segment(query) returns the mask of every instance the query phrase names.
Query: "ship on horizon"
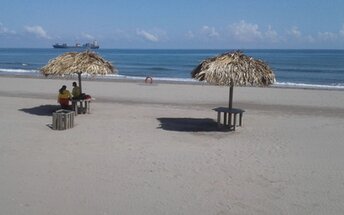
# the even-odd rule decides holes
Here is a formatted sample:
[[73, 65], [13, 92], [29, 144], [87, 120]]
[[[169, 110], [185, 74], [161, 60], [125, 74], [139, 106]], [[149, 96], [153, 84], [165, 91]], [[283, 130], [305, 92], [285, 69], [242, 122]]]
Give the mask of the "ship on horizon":
[[53, 48], [73, 48], [73, 49], [77, 48], [80, 49], [78, 48], [89, 49], [99, 49], [99, 45], [98, 45], [97, 41], [93, 41], [92, 43], [86, 43], [82, 45], [80, 43], [76, 43], [74, 46], [70, 46], [66, 44], [68, 43], [57, 43], [53, 44]]

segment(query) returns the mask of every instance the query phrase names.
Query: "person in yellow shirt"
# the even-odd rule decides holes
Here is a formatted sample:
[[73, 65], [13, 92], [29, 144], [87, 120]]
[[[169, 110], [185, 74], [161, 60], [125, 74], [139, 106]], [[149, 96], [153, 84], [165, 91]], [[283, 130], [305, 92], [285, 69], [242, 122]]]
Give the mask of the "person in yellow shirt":
[[69, 101], [71, 100], [72, 96], [71, 94], [67, 89], [66, 85], [63, 85], [61, 89], [59, 91], [58, 97], [58, 101], [63, 109], [69, 109], [70, 107]]
[[73, 87], [72, 92], [73, 99], [77, 99], [80, 98], [81, 92], [80, 87], [76, 85], [78, 84], [75, 82], [72, 83]]

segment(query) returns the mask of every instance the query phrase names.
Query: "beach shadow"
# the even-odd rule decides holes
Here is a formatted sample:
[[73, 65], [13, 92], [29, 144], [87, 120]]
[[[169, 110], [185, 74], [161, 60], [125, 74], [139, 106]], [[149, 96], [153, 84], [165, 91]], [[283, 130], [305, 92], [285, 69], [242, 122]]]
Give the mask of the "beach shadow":
[[18, 110], [25, 112], [26, 113], [27, 113], [35, 115], [44, 116], [52, 116], [52, 113], [61, 108], [60, 105], [40, 105], [40, 106], [29, 108], [23, 108]]
[[219, 128], [217, 123], [215, 120], [208, 118], [158, 118], [156, 119], [160, 121], [160, 128], [164, 130], [172, 131], [191, 132], [212, 132], [217, 131], [215, 132], [224, 131], [230, 131], [227, 129], [223, 128]]

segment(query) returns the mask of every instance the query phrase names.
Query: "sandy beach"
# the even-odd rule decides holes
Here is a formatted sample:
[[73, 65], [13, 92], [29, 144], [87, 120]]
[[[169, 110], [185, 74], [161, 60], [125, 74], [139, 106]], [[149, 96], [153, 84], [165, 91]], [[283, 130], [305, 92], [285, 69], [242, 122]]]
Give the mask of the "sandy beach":
[[151, 85], [136, 81], [83, 81], [83, 91], [93, 96], [90, 114], [76, 116], [74, 128], [61, 131], [51, 130], [52, 112], [58, 108], [56, 100], [58, 90], [64, 83], [71, 89], [72, 80], [8, 77], [0, 76], [0, 132], [1, 136], [0, 151], [0, 214], [14, 215], [57, 215], [168, 214], [203, 215], [242, 214], [294, 214], [344, 214], [344, 91], [328, 90], [234, 87], [234, 107], [245, 109], [242, 126], [234, 132], [216, 130], [216, 113], [211, 109], [228, 104], [228, 88], [198, 84], [174, 83], [155, 83]]

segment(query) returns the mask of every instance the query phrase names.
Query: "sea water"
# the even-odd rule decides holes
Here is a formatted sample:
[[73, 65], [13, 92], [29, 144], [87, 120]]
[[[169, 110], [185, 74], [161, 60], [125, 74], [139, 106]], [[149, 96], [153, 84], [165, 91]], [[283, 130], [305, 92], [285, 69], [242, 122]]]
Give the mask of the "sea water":
[[[327, 88], [344, 89], [344, 50], [241, 50], [245, 54], [264, 61], [269, 64], [276, 76], [276, 82], [275, 86], [296, 87]], [[156, 49], [152, 50], [134, 49], [100, 49], [93, 50], [112, 63], [119, 71], [117, 75], [109, 75], [101, 78], [114, 79], [143, 79], [148, 76], [156, 80], [166, 80], [194, 82], [191, 76], [191, 71], [203, 60], [232, 50], [186, 50]], [[64, 49], [8, 49], [0, 48], [0, 74], [14, 75], [41, 76], [39, 69], [49, 62], [49, 60], [65, 52], [76, 50]]]

